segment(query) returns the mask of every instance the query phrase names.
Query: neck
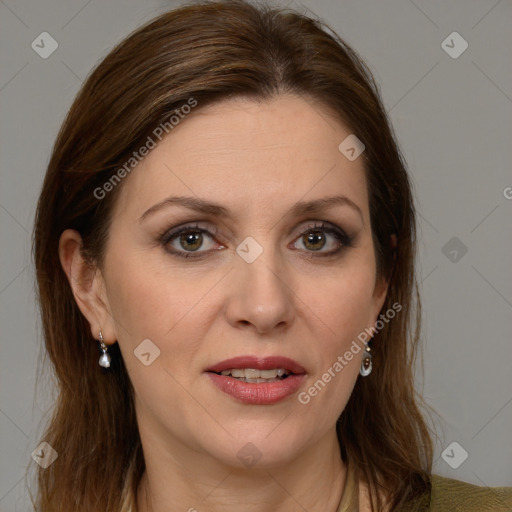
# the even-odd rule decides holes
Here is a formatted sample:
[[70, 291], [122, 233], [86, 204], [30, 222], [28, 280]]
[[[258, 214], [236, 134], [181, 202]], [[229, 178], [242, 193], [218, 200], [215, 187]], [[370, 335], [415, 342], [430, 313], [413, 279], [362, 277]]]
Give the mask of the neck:
[[311, 512], [337, 512], [343, 491], [347, 468], [341, 459], [337, 437], [335, 430], [286, 465], [269, 467], [264, 469], [230, 467], [206, 455], [191, 451], [187, 457], [172, 455], [150, 445], [144, 448], [146, 470], [139, 485], [137, 497], [137, 512], [197, 512], [205, 510], [212, 512], [238, 512], [243, 505], [244, 512], [258, 512], [262, 510], [272, 510], [276, 512], [295, 512], [302, 509]]

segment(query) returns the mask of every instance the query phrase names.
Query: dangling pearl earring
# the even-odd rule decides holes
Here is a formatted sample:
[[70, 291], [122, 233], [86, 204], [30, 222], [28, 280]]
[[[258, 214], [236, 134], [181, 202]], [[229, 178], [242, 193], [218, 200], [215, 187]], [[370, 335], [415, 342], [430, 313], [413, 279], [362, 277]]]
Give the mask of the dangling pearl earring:
[[367, 342], [365, 342], [365, 353], [364, 353], [362, 362], [360, 370], [360, 375], [364, 377], [369, 376], [372, 370], [372, 356], [370, 352], [370, 347], [369, 347]]
[[108, 349], [105, 343], [104, 342], [101, 330], [99, 332], [99, 339], [101, 347], [101, 348], [103, 352], [99, 359], [99, 365], [103, 367], [104, 368], [109, 368], [110, 366], [111, 361], [111, 357], [108, 353]]

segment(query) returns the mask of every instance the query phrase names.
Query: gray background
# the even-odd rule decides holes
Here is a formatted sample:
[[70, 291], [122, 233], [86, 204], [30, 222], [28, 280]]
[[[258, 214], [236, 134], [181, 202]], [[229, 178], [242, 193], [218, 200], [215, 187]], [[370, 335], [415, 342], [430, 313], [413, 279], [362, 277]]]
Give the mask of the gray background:
[[[419, 272], [424, 309], [423, 331], [425, 367], [424, 378], [417, 378], [427, 400], [440, 414], [432, 419], [438, 430], [434, 472], [481, 485], [512, 485], [512, 444], [509, 439], [512, 422], [511, 322], [512, 314], [512, 222], [512, 170], [512, 4], [504, 0], [442, 1], [318, 0], [280, 4], [312, 10], [331, 24], [367, 61], [379, 82], [385, 102], [412, 175], [419, 212], [420, 248]], [[42, 337], [34, 297], [34, 274], [30, 253], [30, 236], [37, 197], [56, 133], [80, 85], [95, 64], [120, 40], [138, 25], [181, 2], [121, 0], [0, 0], [1, 67], [0, 84], [1, 129], [0, 248], [1, 367], [0, 387], [0, 511], [6, 512], [31, 510], [23, 476], [41, 432], [43, 414], [51, 404], [51, 388], [46, 377], [35, 384]], [[48, 59], [42, 59], [30, 46], [41, 32], [48, 31], [60, 46]], [[470, 46], [457, 59], [450, 57], [440, 44], [456, 30]], [[458, 41], [447, 41], [454, 51], [461, 47]]]

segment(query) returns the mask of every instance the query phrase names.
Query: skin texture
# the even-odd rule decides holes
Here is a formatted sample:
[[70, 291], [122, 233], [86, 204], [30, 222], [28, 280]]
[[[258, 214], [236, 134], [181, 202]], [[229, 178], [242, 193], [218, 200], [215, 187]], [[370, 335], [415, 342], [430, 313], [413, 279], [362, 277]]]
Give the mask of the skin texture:
[[[96, 339], [101, 328], [106, 344], [118, 342], [135, 390], [137, 415], [147, 468], [137, 496], [140, 511], [202, 510], [215, 511], [265, 511], [336, 511], [343, 489], [345, 467], [340, 457], [335, 425], [349, 398], [360, 369], [362, 350], [305, 406], [294, 395], [272, 405], [245, 405], [216, 389], [204, 369], [227, 358], [249, 354], [261, 356], [282, 355], [294, 359], [306, 369], [307, 376], [299, 391], [305, 391], [345, 353], [362, 330], [375, 324], [385, 298], [387, 284], [377, 280], [363, 158], [350, 162], [337, 147], [351, 132], [312, 102], [290, 94], [261, 103], [246, 99], [231, 99], [193, 112], [153, 149], [123, 182], [115, 208], [103, 268], [92, 271], [83, 263], [78, 250], [81, 236], [69, 229], [61, 236], [60, 255], [76, 299]], [[186, 259], [170, 254], [172, 249], [186, 253], [189, 246], [177, 237], [164, 248], [158, 236], [173, 228], [196, 223], [203, 229], [217, 228], [219, 233], [192, 244], [204, 257]], [[139, 220], [144, 212], [167, 197], [180, 195], [198, 197], [230, 209], [232, 218], [222, 218], [171, 204]], [[294, 203], [337, 195], [347, 196], [361, 211], [345, 205], [292, 217], [286, 214]], [[324, 221], [353, 235], [353, 246], [327, 257], [319, 257], [341, 246], [334, 234], [324, 231], [325, 241], [308, 242], [307, 235]], [[147, 367], [132, 354], [144, 339], [150, 339], [160, 350], [160, 356]], [[236, 247], [250, 235], [264, 250], [255, 261], [249, 264], [236, 253]], [[250, 441], [262, 456], [256, 465], [248, 468], [236, 455]]]

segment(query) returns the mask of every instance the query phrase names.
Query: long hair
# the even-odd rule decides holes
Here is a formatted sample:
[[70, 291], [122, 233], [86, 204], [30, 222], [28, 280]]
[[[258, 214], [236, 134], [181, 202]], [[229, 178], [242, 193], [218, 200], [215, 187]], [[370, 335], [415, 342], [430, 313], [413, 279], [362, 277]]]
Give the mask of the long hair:
[[[393, 506], [406, 502], [429, 489], [433, 444], [418, 404], [420, 399], [414, 388], [413, 370], [417, 351], [420, 311], [415, 275], [416, 232], [411, 183], [373, 76], [359, 56], [331, 29], [313, 16], [239, 0], [199, 2], [164, 13], [131, 34], [109, 53], [88, 77], [75, 99], [55, 141], [37, 207], [33, 239], [33, 248], [44, 341], [58, 384], [58, 398], [43, 438], [60, 454], [55, 462], [38, 473], [37, 508], [40, 512], [126, 511], [128, 496], [133, 497], [145, 467], [135, 414], [133, 390], [117, 344], [112, 345], [113, 365], [107, 374], [98, 365], [98, 344], [91, 335], [89, 324], [78, 308], [58, 256], [59, 237], [66, 228], [76, 229], [82, 236], [82, 256], [101, 270], [112, 210], [123, 181], [99, 199], [98, 191], [146, 141], [153, 131], [193, 98], [197, 109], [238, 95], [263, 101], [287, 92], [317, 102], [353, 132], [365, 144], [364, 160], [378, 277], [389, 279], [389, 290], [383, 312], [398, 302], [403, 309], [375, 335], [372, 347], [374, 369], [370, 377], [358, 379], [350, 398], [336, 425], [343, 461], [349, 461], [355, 475], [369, 486], [373, 510], [381, 510], [381, 495]], [[391, 235], [396, 235], [397, 247], [389, 243]]]

